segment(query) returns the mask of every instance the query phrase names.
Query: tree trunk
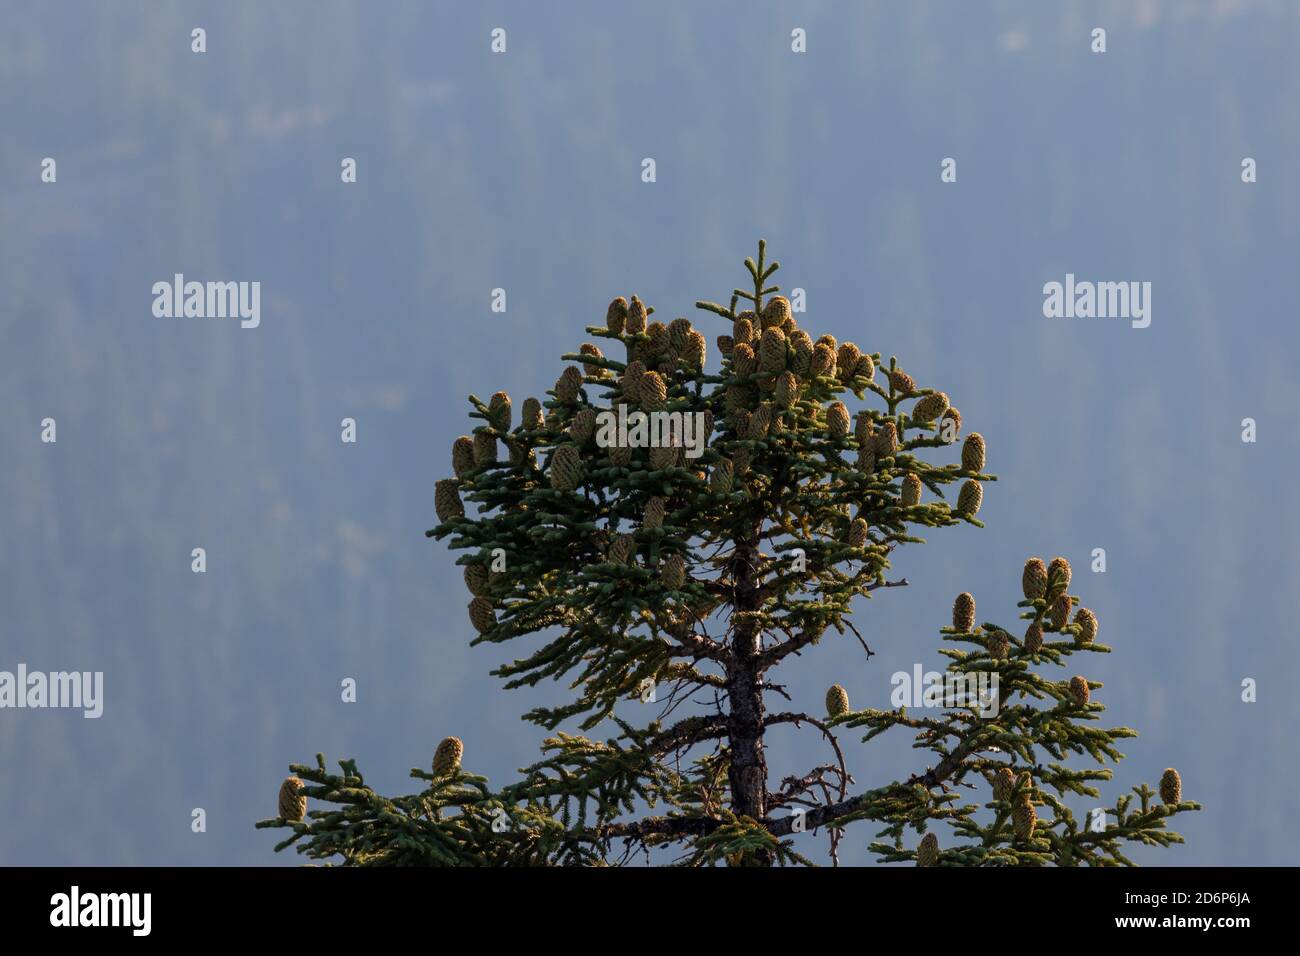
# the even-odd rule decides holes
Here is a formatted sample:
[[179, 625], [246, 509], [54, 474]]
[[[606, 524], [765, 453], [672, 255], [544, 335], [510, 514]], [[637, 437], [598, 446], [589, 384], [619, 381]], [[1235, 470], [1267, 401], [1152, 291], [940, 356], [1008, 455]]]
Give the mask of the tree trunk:
[[[767, 772], [763, 743], [765, 711], [758, 658], [761, 647], [761, 632], [753, 621], [742, 617], [734, 630], [727, 685], [730, 707], [728, 718], [731, 802], [733, 812], [761, 821], [766, 814]], [[738, 612], [755, 611], [760, 605], [759, 584], [755, 570], [757, 551], [755, 540], [737, 541], [732, 571], [735, 594], [734, 610]], [[757, 861], [770, 865], [770, 858]]]

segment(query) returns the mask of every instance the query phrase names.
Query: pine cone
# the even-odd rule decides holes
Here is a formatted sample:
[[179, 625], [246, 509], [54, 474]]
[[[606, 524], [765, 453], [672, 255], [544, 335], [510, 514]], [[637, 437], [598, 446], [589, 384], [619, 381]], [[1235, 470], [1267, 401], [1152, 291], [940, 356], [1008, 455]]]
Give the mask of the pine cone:
[[870, 381], [874, 379], [875, 369], [874, 361], [871, 355], [864, 354], [859, 357], [853, 373], [854, 378], [860, 377]]
[[914, 506], [919, 504], [922, 491], [922, 482], [917, 475], [910, 473], [904, 477], [901, 490], [901, 502], [903, 506]]
[[626, 365], [621, 382], [621, 389], [625, 400], [636, 403], [640, 400], [640, 385], [642, 377], [647, 374], [645, 364], [638, 360], [633, 360]]
[[928, 832], [922, 837], [917, 850], [917, 867], [931, 867], [937, 865], [940, 851], [937, 837], [933, 832]]
[[535, 398], [529, 397], [523, 404], [521, 416], [521, 424], [524, 429], [531, 430], [541, 429], [544, 425], [544, 420], [541, 403]]
[[777, 380], [774, 398], [776, 404], [780, 407], [786, 409], [792, 407], [798, 397], [800, 388], [799, 380], [793, 372], [787, 371], [780, 375]]
[[982, 503], [983, 491], [981, 484], [977, 481], [970, 479], [963, 484], [958, 497], [958, 511], [963, 514], [973, 516], [978, 513]]
[[479, 633], [486, 633], [496, 626], [495, 610], [490, 600], [481, 596], [476, 596], [469, 603], [468, 607], [471, 623]]
[[1002, 767], [995, 773], [992, 786], [994, 799], [998, 801], [1010, 801], [1015, 790], [1016, 780], [1014, 772], [1009, 767]]
[[1072, 573], [1070, 563], [1063, 557], [1058, 556], [1052, 560], [1048, 567], [1048, 596], [1051, 597], [1066, 591], [1070, 585]]
[[810, 363], [810, 372], [814, 378], [826, 376], [836, 376], [836, 352], [831, 346], [822, 343], [815, 345]]
[[859, 412], [855, 419], [854, 434], [860, 448], [865, 446], [873, 440], [874, 428], [870, 413], [864, 410]]
[[433, 775], [440, 776], [451, 774], [459, 770], [464, 748], [462, 741], [455, 737], [447, 737], [441, 741], [436, 749], [432, 765]]
[[654, 496], [647, 501], [644, 512], [642, 527], [651, 530], [661, 528], [666, 512], [666, 505], [663, 498]]
[[763, 329], [782, 327], [793, 321], [792, 313], [789, 301], [784, 296], [776, 295], [771, 298], [763, 309], [761, 325]]
[[710, 478], [710, 489], [717, 493], [727, 494], [731, 492], [733, 480], [733, 464], [728, 458], [721, 458], [714, 464]]
[[574, 417], [569, 426], [569, 434], [573, 441], [579, 444], [584, 444], [594, 436], [596, 428], [596, 411], [591, 408], [582, 408]]
[[860, 517], [855, 519], [850, 526], [848, 543], [850, 547], [857, 549], [861, 549], [867, 546], [869, 525], [865, 519]]
[[635, 551], [635, 543], [633, 537], [627, 534], [617, 534], [611, 542], [607, 556], [609, 561], [616, 564], [625, 565], [633, 558]]
[[727, 387], [724, 399], [724, 409], [727, 414], [733, 416], [738, 412], [751, 406], [755, 397], [753, 392], [748, 387], [737, 385], [732, 385]]
[[690, 336], [694, 330], [690, 321], [682, 316], [671, 321], [668, 326], [669, 340], [669, 346], [679, 354], [685, 354]]
[[705, 364], [707, 356], [707, 340], [702, 333], [692, 330], [689, 335], [686, 346], [682, 351], [682, 358], [691, 369], [702, 369]]
[[668, 353], [670, 348], [670, 334], [668, 329], [662, 322], [654, 321], [649, 324], [646, 331], [649, 337], [648, 350], [650, 355], [660, 358]]
[[457, 478], [462, 477], [474, 469], [474, 441], [468, 436], [459, 436], [453, 444], [452, 455], [453, 469]]
[[1036, 622], [1030, 624], [1026, 632], [1024, 640], [1024, 648], [1028, 653], [1035, 654], [1041, 650], [1043, 645], [1043, 628]]
[[771, 407], [765, 403], [757, 408], [750, 416], [747, 431], [747, 437], [752, 440], [762, 440], [767, 437], [771, 426]]
[[620, 295], [612, 300], [607, 310], [606, 328], [616, 334], [621, 334], [624, 328], [624, 324], [628, 313], [628, 301]]
[[850, 417], [847, 409], [843, 402], [835, 401], [827, 408], [827, 423], [832, 437], [839, 439], [846, 437], [850, 427]]
[[753, 375], [757, 367], [757, 361], [753, 350], [748, 344], [737, 342], [733, 350], [732, 360], [734, 373], [737, 379], [746, 379]]
[[577, 488], [581, 478], [581, 453], [576, 445], [566, 444], [557, 448], [551, 458], [549, 476], [552, 487], [561, 492], [572, 492]]
[[924, 396], [915, 403], [910, 420], [916, 423], [929, 423], [940, 417], [947, 408], [949, 403], [948, 396], [942, 392], [936, 392]]
[[890, 419], [883, 422], [875, 435], [875, 449], [877, 460], [885, 458], [892, 458], [898, 450], [898, 436], [897, 427], [894, 420]]
[[876, 460], [876, 453], [874, 443], [859, 448], [857, 462], [857, 467], [862, 471], [868, 473], [874, 471]]
[[278, 799], [278, 814], [281, 819], [290, 822], [300, 822], [305, 818], [307, 806], [307, 798], [304, 791], [304, 783], [296, 776], [290, 776], [284, 780], [280, 789]]
[[1048, 580], [1048, 574], [1047, 567], [1039, 557], [1034, 557], [1025, 562], [1022, 578], [1022, 589], [1026, 599], [1033, 600], [1045, 597]]
[[844, 687], [838, 684], [834, 684], [827, 691], [825, 700], [827, 713], [832, 719], [850, 711], [850, 704], [848, 694]]
[[954, 629], [962, 633], [970, 633], [974, 631], [976, 620], [976, 604], [972, 594], [964, 592], [957, 596], [953, 606], [952, 619]]
[[991, 658], [1000, 660], [1007, 658], [1010, 650], [1009, 636], [1003, 631], [995, 630], [989, 634], [986, 644], [986, 648]]
[[491, 396], [488, 409], [489, 424], [499, 432], [504, 433], [509, 431], [511, 427], [511, 416], [512, 404], [510, 396], [504, 391], [498, 391]]
[[1083, 707], [1088, 704], [1090, 696], [1090, 690], [1089, 685], [1086, 679], [1080, 676], [1073, 676], [1069, 682], [1068, 688], [1069, 696], [1078, 706]]
[[579, 391], [583, 383], [582, 371], [575, 366], [566, 366], [556, 383], [554, 389], [557, 399], [561, 402], [567, 404], [574, 404], [579, 399]]
[[716, 338], [716, 343], [722, 356], [727, 359], [732, 357], [735, 344], [735, 340], [732, 336], [720, 335]]
[[497, 442], [493, 435], [486, 431], [477, 431], [473, 438], [473, 453], [475, 466], [479, 468], [497, 464]]
[[[605, 379], [609, 374], [608, 369], [601, 365], [589, 363], [584, 363], [583, 370], [588, 377], [599, 379]], [[603, 352], [593, 343], [583, 343], [579, 352], [594, 359], [604, 359]]]
[[651, 469], [657, 471], [673, 468], [679, 464], [681, 447], [673, 445], [662, 445], [649, 448], [649, 460]]
[[960, 434], [962, 423], [962, 417], [960, 411], [954, 407], [950, 406], [944, 413], [941, 418], [940, 427], [940, 435], [944, 433], [943, 423], [949, 420], [953, 422], [955, 427], [952, 430], [953, 437]]
[[1072, 604], [1072, 598], [1067, 594], [1061, 594], [1053, 601], [1048, 613], [1048, 618], [1053, 628], [1059, 631], [1067, 625]]
[[786, 353], [786, 338], [784, 332], [778, 327], [769, 327], [764, 330], [760, 341], [759, 356], [759, 366], [762, 373], [767, 374], [777, 374], [785, 369]]
[[472, 596], [478, 597], [487, 595], [489, 587], [489, 571], [483, 564], [467, 564], [464, 569], [464, 580]]
[[1012, 816], [1014, 831], [1017, 839], [1026, 843], [1032, 839], [1036, 824], [1036, 812], [1034, 807], [1027, 796], [1017, 801], [1013, 809]]
[[643, 409], [648, 412], [662, 411], [665, 405], [667, 396], [667, 388], [664, 381], [657, 372], [648, 371], [641, 378], [639, 388], [639, 400]]
[[1160, 782], [1159, 789], [1162, 802], [1167, 806], [1174, 806], [1181, 802], [1181, 779], [1179, 774], [1174, 768], [1166, 768], [1163, 773]]
[[626, 468], [631, 464], [633, 457], [633, 449], [626, 446], [614, 446], [609, 449], [609, 457], [611, 462], [614, 466]]
[[967, 436], [963, 444], [961, 456], [961, 463], [964, 470], [971, 472], [981, 473], [985, 465], [985, 441], [980, 433], [972, 433]]
[[798, 330], [788, 339], [794, 350], [794, 357], [791, 368], [798, 376], [807, 377], [810, 373], [814, 347], [810, 336], [804, 330]]
[[745, 474], [749, 469], [751, 457], [747, 448], [737, 448], [732, 452], [733, 470], [733, 476], [739, 476]]
[[660, 568], [660, 582], [665, 589], [671, 591], [680, 590], [685, 584], [685, 559], [679, 554], [672, 554], [662, 561]]
[[631, 335], [639, 334], [646, 330], [647, 310], [644, 304], [635, 294], [629, 304], [624, 324], [624, 333]]
[[895, 369], [890, 375], [890, 384], [894, 391], [903, 395], [908, 396], [914, 393], [916, 389], [915, 383], [911, 376], [906, 373], [901, 369]]
[[443, 479], [436, 482], [435, 487], [435, 511], [440, 522], [445, 523], [465, 516], [464, 508], [458, 492], [458, 482], [454, 479]]
[[752, 320], [746, 316], [752, 316], [752, 312], [740, 314], [733, 324], [733, 338], [736, 345], [744, 344], [752, 346], [755, 339], [755, 334]]
[[837, 376], [844, 382], [851, 381], [854, 376], [857, 364], [861, 357], [861, 353], [857, 346], [850, 342], [844, 342], [837, 351]]
[[1074, 622], [1080, 629], [1076, 639], [1080, 645], [1088, 645], [1092, 643], [1096, 636], [1098, 628], [1098, 624], [1096, 616], [1092, 611], [1086, 608], [1080, 608], [1076, 613]]

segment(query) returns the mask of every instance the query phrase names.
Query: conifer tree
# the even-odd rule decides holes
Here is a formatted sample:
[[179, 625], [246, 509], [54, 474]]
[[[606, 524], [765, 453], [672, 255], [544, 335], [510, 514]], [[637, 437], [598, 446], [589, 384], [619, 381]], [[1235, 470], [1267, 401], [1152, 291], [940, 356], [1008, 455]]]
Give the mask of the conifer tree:
[[[775, 676], [781, 665], [829, 640], [856, 640], [868, 661], [873, 653], [852, 621], [855, 599], [908, 583], [890, 577], [892, 553], [928, 529], [975, 525], [987, 483], [985, 444], [941, 391], [919, 385], [893, 358], [799, 328], [762, 243], [728, 304], [695, 303], [726, 330], [716, 341], [721, 366], [708, 371], [706, 336], [683, 317], [664, 324], [637, 296], [612, 301], [603, 324], [586, 329], [593, 341], [562, 357], [568, 364], [545, 400], [524, 400], [517, 422], [508, 393], [469, 399], [474, 429], [452, 443], [453, 476], [435, 485], [438, 525], [426, 533], [462, 553], [469, 617], [480, 642], [526, 645], [525, 655], [493, 672], [511, 689], [564, 678], [574, 691], [571, 701], [524, 715], [548, 732], [540, 759], [500, 790], [461, 766], [475, 762], [457, 737], [444, 738], [412, 794], [386, 798], [367, 785], [354, 760], [291, 766], [276, 816], [256, 825], [290, 830], [276, 850], [292, 846], [313, 859], [357, 865], [607, 865], [639, 858], [688, 865], [760, 866], [811, 862], [794, 849], [794, 832], [826, 832], [831, 861], [856, 820], [875, 833], [870, 848], [882, 861], [936, 865], [1125, 865], [1124, 845], [1181, 843], [1165, 819], [1199, 806], [1183, 799], [1177, 771], [1166, 770], [1157, 792], [1142, 784], [1094, 819], [1078, 821], [1062, 800], [1072, 793], [1096, 798], [1132, 729], [1099, 727], [1101, 685], [1067, 667], [1077, 655], [1105, 653], [1094, 612], [1078, 606], [1067, 561], [1031, 559], [1023, 567], [1017, 625], [978, 620], [973, 595], [960, 594], [941, 633], [952, 687], [986, 688], [916, 711], [854, 709], [842, 685], [831, 686], [823, 702], [790, 702]], [[865, 742], [896, 727], [910, 730], [927, 761], [909, 778], [858, 789], [842, 742], [851, 735]], [[766, 763], [765, 732], [787, 724], [817, 736], [829, 757], [802, 775], [773, 781]], [[642, 447], [637, 422], [667, 422], [668, 443]]]

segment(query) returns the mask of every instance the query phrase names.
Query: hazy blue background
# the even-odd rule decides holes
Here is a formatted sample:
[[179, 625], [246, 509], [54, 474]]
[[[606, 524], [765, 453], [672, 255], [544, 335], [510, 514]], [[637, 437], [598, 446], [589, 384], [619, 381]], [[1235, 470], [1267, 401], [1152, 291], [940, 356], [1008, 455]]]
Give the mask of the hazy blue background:
[[[271, 814], [288, 762], [356, 755], [371, 782], [392, 793], [448, 733], [466, 740], [466, 766], [502, 782], [535, 757], [543, 734], [517, 717], [544, 695], [504, 693], [487, 672], [516, 650], [470, 647], [463, 581], [444, 547], [423, 538], [470, 393], [542, 394], [612, 296], [636, 292], [671, 318], [700, 298], [725, 299], [761, 234], [782, 263], [781, 284], [807, 289], [805, 327], [897, 355], [921, 384], [945, 389], [990, 447], [984, 530], [948, 529], [897, 558], [913, 585], [865, 602], [856, 620], [879, 655], [866, 665], [856, 642], [834, 640], [780, 672], [800, 706], [817, 711], [830, 681], [846, 684], [855, 706], [887, 706], [891, 672], [941, 664], [934, 647], [956, 592], [974, 591], [983, 617], [1012, 622], [1022, 560], [1064, 554], [1115, 655], [1082, 657], [1113, 722], [1141, 729], [1105, 799], [1174, 765], [1205, 812], [1179, 819], [1187, 846], [1136, 857], [1146, 863], [1295, 863], [1297, 845], [1297, 470], [1296, 401], [1300, 8], [1292, 3], [897, 3], [0, 3], [0, 668], [104, 670], [105, 713], [0, 710], [0, 864], [295, 864], [254, 821]], [[195, 279], [261, 281], [262, 327], [151, 316], [151, 285], [178, 272]], [[1070, 270], [1082, 279], [1153, 282], [1153, 324], [1043, 318], [1041, 286]], [[920, 768], [902, 731], [864, 747], [848, 741], [860, 788]], [[824, 751], [784, 730], [772, 734], [772, 771], [786, 774]], [[873, 827], [856, 824], [843, 846], [847, 862], [864, 862]], [[1091, 548], [1107, 548], [1109, 573], [1087, 573]], [[341, 157], [358, 159], [359, 183], [339, 183]], [[358, 419], [358, 445], [338, 441], [342, 417]], [[58, 184], [38, 182], [42, 157], [57, 158]], [[1107, 27], [1109, 53], [1089, 52], [1092, 27]], [[1241, 157], [1259, 161], [1259, 183], [1241, 184]], [[508, 54], [489, 53], [489, 31], [508, 30]], [[1259, 703], [1240, 703], [1242, 678], [1259, 680]], [[958, 183], [941, 185], [938, 163], [958, 159]], [[808, 30], [808, 54], [790, 53], [791, 28]], [[57, 445], [38, 441], [44, 417], [58, 419]], [[190, 53], [192, 27], [208, 30], [208, 53]], [[1258, 444], [1240, 442], [1243, 417], [1258, 419]], [[193, 547], [207, 548], [208, 573], [190, 573]], [[207, 809], [208, 833], [190, 832], [191, 808]], [[358, 703], [340, 702], [341, 679], [358, 681]], [[657, 159], [658, 183], [639, 181], [645, 156]], [[505, 315], [488, 310], [496, 286], [509, 292]]]

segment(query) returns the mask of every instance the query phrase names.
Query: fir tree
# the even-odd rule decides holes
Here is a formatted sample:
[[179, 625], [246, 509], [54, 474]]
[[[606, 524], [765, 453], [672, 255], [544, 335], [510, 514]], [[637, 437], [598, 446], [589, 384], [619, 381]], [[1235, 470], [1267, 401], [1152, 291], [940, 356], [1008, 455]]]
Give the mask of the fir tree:
[[[277, 850], [293, 845], [308, 857], [357, 865], [606, 865], [658, 848], [679, 865], [810, 863], [794, 849], [793, 832], [825, 830], [832, 860], [849, 823], [871, 821], [880, 859], [931, 865], [1123, 865], [1125, 843], [1181, 843], [1164, 821], [1199, 805], [1182, 799], [1179, 775], [1168, 769], [1155, 792], [1141, 784], [1097, 820], [1077, 820], [1061, 799], [1071, 793], [1094, 797], [1122, 756], [1116, 744], [1135, 730], [1100, 727], [1099, 683], [1062, 669], [1076, 655], [1103, 653], [1096, 614], [1077, 605], [1065, 559], [1026, 562], [1016, 627], [977, 619], [974, 597], [959, 594], [942, 635], [949, 679], [997, 690], [921, 711], [853, 709], [843, 686], [830, 687], [822, 712], [771, 707], [784, 693], [775, 671], [833, 633], [873, 654], [850, 618], [854, 599], [908, 583], [889, 577], [893, 550], [921, 540], [918, 529], [975, 524], [987, 482], [985, 444], [941, 391], [919, 385], [893, 359], [799, 329], [760, 241], [757, 259], [745, 259], [751, 286], [733, 291], [728, 305], [695, 303], [728, 328], [717, 340], [722, 367], [708, 372], [706, 337], [683, 317], [664, 324], [636, 297], [612, 301], [604, 324], [586, 330], [621, 356], [609, 357], [591, 341], [573, 353], [546, 401], [525, 400], [517, 425], [508, 394], [469, 398], [475, 429], [452, 444], [453, 477], [436, 483], [437, 526], [426, 533], [460, 551], [476, 642], [505, 643], [544, 633], [528, 655], [494, 671], [510, 689], [566, 678], [576, 693], [570, 702], [524, 715], [547, 731], [540, 760], [501, 790], [460, 767], [464, 748], [457, 737], [444, 739], [414, 794], [387, 798], [370, 788], [352, 760], [291, 766], [277, 817], [256, 825], [291, 830]], [[840, 737], [871, 738], [901, 726], [930, 760], [912, 777], [855, 793]], [[686, 457], [692, 418], [673, 419], [676, 444], [641, 448], [610, 441], [608, 414], [622, 410], [699, 415], [707, 441], [698, 457]], [[821, 737], [833, 759], [779, 782], [769, 778], [764, 741], [768, 728], [791, 724]], [[957, 463], [931, 464], [927, 456], [952, 455], [961, 440]], [[638, 702], [656, 687], [656, 707]], [[608, 727], [603, 741], [584, 735]]]

